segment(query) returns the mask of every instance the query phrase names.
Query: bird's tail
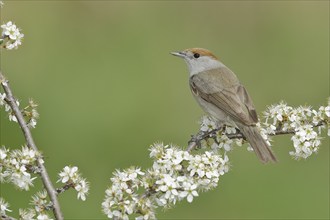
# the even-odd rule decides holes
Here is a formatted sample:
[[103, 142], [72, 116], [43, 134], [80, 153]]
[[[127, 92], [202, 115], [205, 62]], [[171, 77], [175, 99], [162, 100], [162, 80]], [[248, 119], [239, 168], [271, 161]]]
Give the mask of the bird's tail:
[[260, 160], [264, 163], [270, 162], [275, 162], [277, 161], [275, 156], [271, 150], [266, 142], [261, 135], [256, 126], [252, 126], [240, 125], [242, 126], [238, 126], [240, 130], [243, 134], [252, 147], [254, 151]]

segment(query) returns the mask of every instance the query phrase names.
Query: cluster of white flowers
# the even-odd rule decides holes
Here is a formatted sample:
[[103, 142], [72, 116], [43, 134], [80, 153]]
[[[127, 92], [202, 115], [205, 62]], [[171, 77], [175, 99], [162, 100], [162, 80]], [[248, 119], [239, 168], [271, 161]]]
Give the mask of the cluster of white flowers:
[[13, 212], [7, 208], [9, 208], [9, 204], [2, 198], [0, 196], [0, 219], [1, 217], [1, 216], [5, 216], [6, 214], [6, 212]]
[[65, 166], [63, 169], [63, 171], [59, 173], [59, 178], [58, 182], [60, 182], [64, 183], [69, 186], [73, 188], [77, 191], [77, 198], [82, 200], [85, 201], [86, 199], [86, 195], [88, 194], [89, 188], [89, 183], [85, 180], [87, 179], [82, 178], [80, 173], [78, 171], [78, 167], [74, 166], [73, 167], [69, 166]]
[[200, 130], [205, 133], [205, 132], [209, 132], [210, 134], [207, 138], [203, 140], [202, 145], [202, 147], [209, 148], [210, 148], [215, 151], [219, 151], [224, 154], [227, 152], [232, 150], [235, 142], [237, 146], [242, 146], [243, 140], [244, 139], [239, 138], [235, 139], [231, 139], [226, 135], [232, 135], [237, 134], [237, 131], [235, 127], [230, 125], [222, 125], [221, 130], [219, 125], [214, 118], [207, 116], [203, 116], [201, 120], [200, 126]]
[[[289, 106], [286, 103], [282, 102], [277, 105], [270, 106], [265, 113], [265, 123], [263, 123], [264, 128], [261, 129], [263, 134], [275, 135], [275, 131], [279, 131], [286, 132], [294, 134], [291, 139], [293, 143], [295, 150], [288, 153], [296, 159], [304, 158], [305, 159], [317, 152], [321, 143], [319, 135], [322, 129], [326, 127], [328, 128], [328, 135], [330, 136], [329, 126], [330, 120], [330, 105], [328, 102], [328, 106], [321, 106], [318, 111], [314, 110], [310, 107], [301, 106], [296, 108]], [[319, 128], [318, 132], [315, 131]]]
[[291, 151], [288, 153], [294, 157], [298, 159], [301, 158], [307, 159], [306, 158], [312, 155], [312, 153], [317, 152], [320, 144], [320, 139], [318, 136], [317, 132], [314, 131], [312, 125], [302, 125], [304, 126], [300, 126], [295, 129], [295, 135], [292, 136], [291, 141], [292, 139], [294, 145], [295, 151]]
[[[17, 122], [18, 122], [16, 117], [9, 104], [7, 104], [6, 100], [5, 102], [6, 94], [4, 93], [0, 93], [0, 107], [3, 106], [4, 106], [5, 111], [8, 112], [8, 116], [10, 121]], [[17, 106], [21, 105], [20, 104], [18, 100], [16, 100], [16, 101]], [[6, 82], [2, 82], [3, 85]]]
[[[19, 212], [21, 219], [26, 219], [26, 220], [30, 219], [45, 220], [50, 220], [53, 218], [50, 218], [47, 212], [49, 211], [52, 206], [52, 203], [48, 200], [47, 195], [47, 193], [44, 189], [43, 191], [37, 192], [32, 198], [31, 204], [34, 206], [34, 209], [30, 209], [24, 210], [25, 209], [20, 209]], [[37, 215], [36, 217], [34, 216]]]
[[47, 213], [39, 214], [36, 216], [36, 212], [32, 209], [24, 210], [25, 209], [20, 209], [19, 212], [20, 218], [18, 219], [23, 220], [35, 220], [33, 219], [40, 220], [53, 220], [52, 217], [51, 219]]
[[[324, 122], [326, 125], [328, 129], [327, 131], [327, 135], [330, 136], [330, 97], [328, 100], [328, 105], [326, 106], [321, 106], [318, 111], [314, 110], [313, 111], [313, 124], [316, 125], [320, 123], [320, 122]], [[323, 127], [318, 127], [321, 128]], [[319, 132], [320, 134], [320, 129]]]
[[143, 172], [138, 168], [132, 167], [126, 170], [122, 171], [117, 170], [111, 180], [112, 184], [106, 191], [106, 198], [102, 204], [103, 212], [110, 218], [129, 219], [129, 215], [134, 213], [138, 215], [137, 219], [155, 219], [155, 210], [158, 206], [165, 207], [169, 207], [186, 198], [188, 202], [192, 202], [194, 197], [198, 196], [198, 191], [210, 189], [216, 187], [220, 176], [229, 171], [229, 160], [227, 155], [220, 155], [210, 151], [207, 151], [200, 155], [193, 155], [186, 151], [183, 151], [173, 146], [165, 146], [161, 143], [157, 143], [152, 146], [150, 150], [150, 157], [154, 160], [153, 167], [145, 172]]
[[165, 146], [162, 144], [155, 144], [151, 149], [150, 157], [154, 159], [153, 169], [148, 172], [152, 178], [156, 178], [155, 186], [153, 186], [156, 192], [161, 192], [160, 196], [158, 196], [156, 200], [158, 205], [163, 206], [169, 206], [187, 197], [188, 202], [192, 202], [193, 196], [197, 196], [198, 194], [196, 190], [208, 190], [216, 186], [219, 180], [219, 176], [227, 172], [229, 168], [227, 155], [219, 155], [210, 151], [207, 151], [200, 155], [193, 155], [185, 151], [180, 150], [172, 146]]
[[23, 146], [21, 150], [14, 150], [10, 151], [4, 147], [0, 148], [0, 182], [11, 182], [20, 189], [29, 190], [29, 187], [33, 185], [33, 180], [37, 177], [33, 177], [31, 174], [39, 171], [38, 167], [36, 163], [38, 159], [42, 164], [43, 161], [40, 153], [28, 148], [27, 146]]
[[6, 23], [2, 25], [1, 24], [2, 31], [2, 35], [0, 39], [0, 45], [3, 44], [5, 45], [3, 47], [9, 50], [15, 49], [19, 48], [17, 47], [22, 44], [22, 42], [24, 35], [16, 25], [11, 21], [10, 21]]
[[19, 209], [19, 219], [22, 220], [30, 220], [34, 219], [39, 220], [52, 220], [52, 218], [47, 213], [51, 210], [52, 204], [48, 199], [47, 196], [47, 192], [45, 190], [38, 192], [32, 196], [32, 200], [31, 203], [34, 207], [34, 209], [31, 208], [27, 209]]
[[28, 127], [33, 128], [35, 128], [37, 123], [37, 119], [39, 118], [39, 114], [37, 110], [38, 104], [37, 104], [31, 99], [30, 99], [27, 106], [23, 109], [23, 114], [26, 118]]
[[210, 132], [218, 128], [218, 126], [215, 119], [211, 117], [207, 116], [203, 116], [200, 123], [200, 130], [203, 132]]
[[[30, 99], [27, 106], [24, 108], [22, 110], [23, 115], [25, 116], [27, 125], [31, 128], [35, 128], [37, 123], [37, 119], [39, 118], [39, 114], [37, 110], [37, 106], [39, 106], [31, 99]], [[0, 93], [0, 107], [3, 106], [4, 106], [5, 111], [8, 112], [9, 121], [18, 122], [16, 117], [9, 104], [5, 101], [6, 95], [5, 93]], [[18, 100], [16, 100], [16, 101], [17, 106], [21, 105], [20, 104]], [[3, 82], [1, 83], [5, 84], [7, 83]]]
[[[270, 146], [270, 135], [276, 135], [276, 132], [281, 132], [291, 134], [295, 134], [291, 137], [295, 150], [288, 153], [296, 159], [306, 158], [317, 152], [321, 143], [319, 134], [321, 134], [321, 130], [327, 127], [328, 131], [328, 136], [330, 136], [330, 98], [327, 106], [321, 106], [317, 111], [309, 107], [302, 106], [295, 108], [287, 105], [286, 103], [282, 102], [276, 105], [271, 106], [264, 112], [265, 118], [265, 122], [256, 124], [262, 136]], [[234, 142], [237, 146], [241, 146], [244, 140], [241, 138], [230, 139], [227, 135], [235, 135], [237, 132], [234, 126], [224, 125], [220, 128], [215, 119], [207, 116], [203, 116], [201, 121], [200, 128], [201, 131], [209, 134], [202, 142], [202, 146], [208, 148], [215, 150], [220, 150], [223, 154], [231, 150], [232, 150]], [[247, 150], [254, 151], [249, 144]]]
[[[36, 213], [34, 209], [19, 209], [19, 219], [22, 220], [29, 220], [36, 219], [35, 217]], [[40, 218], [39, 216], [38, 216], [40, 220], [41, 215]]]
[[4, 94], [0, 93], [0, 106], [2, 106], [6, 104], [5, 100], [6, 96], [6, 95], [7, 94], [3, 93]]
[[[11, 152], [4, 147], [0, 148], [0, 174], [1, 182], [5, 181], [12, 182], [21, 189], [28, 190], [32, 183], [32, 182], [36, 177], [32, 178], [30, 173], [32, 173], [39, 170], [35, 163], [37, 159], [43, 164], [40, 154], [24, 146], [21, 150], [15, 150]], [[52, 220], [48, 213], [52, 208], [52, 202], [48, 200], [48, 193], [44, 190], [36, 193], [32, 198], [31, 204], [35, 207], [32, 209], [19, 209], [19, 219], [24, 220], [29, 220], [33, 219], [42, 220]], [[73, 187], [78, 193], [78, 199], [85, 200], [89, 189], [89, 183], [79, 175], [77, 167], [69, 167], [67, 166], [59, 173], [60, 179], [58, 180], [65, 184], [66, 189]], [[0, 214], [4, 216], [6, 211], [12, 211], [8, 209], [9, 205], [0, 197]]]
[[152, 218], [154, 218], [153, 211], [149, 210], [153, 208], [151, 201], [141, 197], [137, 195], [137, 190], [141, 187], [143, 182], [141, 176], [146, 175], [138, 168], [131, 167], [129, 169], [122, 171], [117, 170], [112, 178], [111, 177], [112, 186], [106, 190], [106, 197], [102, 204], [102, 208], [104, 213], [109, 217], [107, 218], [129, 219], [128, 216], [138, 211], [138, 207], [141, 207], [140, 211], [142, 215], [148, 215]]

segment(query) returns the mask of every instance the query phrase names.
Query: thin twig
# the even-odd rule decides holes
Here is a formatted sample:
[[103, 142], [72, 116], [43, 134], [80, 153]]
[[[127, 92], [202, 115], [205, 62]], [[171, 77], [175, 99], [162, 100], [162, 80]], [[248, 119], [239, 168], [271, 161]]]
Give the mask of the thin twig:
[[[2, 74], [0, 71], [0, 82], [6, 94], [6, 101], [11, 108], [15, 115], [17, 119], [19, 126], [20, 126], [26, 140], [27, 144], [28, 147], [36, 151], [39, 151], [34, 141], [30, 130], [26, 123], [23, 115], [18, 106], [14, 97], [11, 89], [9, 85], [9, 83]], [[52, 183], [45, 167], [42, 161], [41, 160], [37, 160], [37, 164], [40, 169], [40, 174], [43, 184], [46, 189], [50, 199], [53, 205], [53, 211], [54, 215], [57, 220], [63, 220], [63, 215], [61, 211], [59, 201], [58, 203], [57, 193]]]
[[60, 194], [68, 190], [69, 190], [69, 189], [74, 187], [74, 184], [72, 183], [68, 183], [70, 184], [65, 184], [64, 186], [60, 188], [56, 188], [57, 195], [58, 194]]

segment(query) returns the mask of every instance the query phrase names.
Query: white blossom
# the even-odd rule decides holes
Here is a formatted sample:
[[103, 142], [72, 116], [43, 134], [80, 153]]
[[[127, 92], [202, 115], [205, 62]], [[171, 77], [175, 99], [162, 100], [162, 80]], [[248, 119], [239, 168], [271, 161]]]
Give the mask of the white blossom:
[[307, 157], [311, 156], [311, 154], [318, 151], [318, 147], [320, 144], [320, 140], [318, 136], [317, 132], [314, 131], [312, 125], [303, 125], [305, 126], [298, 127], [295, 131], [295, 135], [293, 135], [291, 139], [293, 142], [295, 150], [295, 152], [291, 151], [290, 154], [291, 155], [297, 159], [302, 158], [306, 159]]
[[6, 215], [6, 212], [12, 212], [12, 210], [7, 209], [9, 208], [9, 204], [2, 198], [0, 196], [0, 216], [2, 215]]
[[11, 109], [10, 105], [9, 105], [5, 103], [5, 110], [6, 112], [11, 111]]
[[281, 102], [277, 105], [273, 105], [269, 107], [268, 108], [266, 112], [265, 111], [266, 122], [267, 124], [269, 119], [272, 119], [275, 125], [279, 120], [281, 122], [287, 119], [289, 114], [292, 109], [292, 107], [288, 106], [286, 103], [282, 102]]
[[19, 216], [20, 218], [18, 219], [23, 220], [31, 220], [35, 219], [35, 214], [36, 216], [35, 210], [31, 209], [26, 209], [28, 210], [23, 209], [19, 209]]
[[3, 36], [7, 36], [11, 39], [16, 40], [17, 38], [18, 33], [19, 35], [19, 30], [17, 28], [15, 24], [14, 24], [10, 21], [5, 24], [1, 25], [2, 30], [3, 28], [2, 34]]
[[138, 216], [134, 219], [139, 220], [156, 219], [155, 213], [155, 209], [156, 207], [153, 203], [152, 199], [151, 199], [147, 197], [143, 198], [139, 198], [141, 199], [137, 200], [136, 207], [140, 208], [139, 209], [139, 212], [140, 216]]
[[[6, 113], [7, 111], [8, 113], [8, 115], [9, 121], [18, 122], [17, 118], [14, 112], [12, 111], [11, 106], [6, 103], [4, 103]], [[17, 105], [18, 107], [20, 104], [21, 103], [17, 100], [15, 101]], [[1, 83], [4, 84], [4, 82]]]
[[37, 119], [39, 118], [39, 114], [37, 110], [38, 105], [31, 99], [29, 101], [29, 105], [24, 109], [24, 113], [27, 118], [27, 123], [28, 127], [33, 128], [35, 128], [37, 123]]
[[5, 48], [9, 50], [13, 49], [17, 49], [20, 44], [21, 46], [24, 35], [24, 34], [20, 32], [20, 29], [11, 21], [10, 21], [6, 23], [2, 25], [1, 24], [2, 32], [2, 37], [7, 40], [6, 41], [5, 44]]
[[5, 105], [5, 101], [6, 95], [5, 93], [0, 93], [0, 106], [1, 106]]
[[330, 115], [330, 106], [326, 106], [324, 109], [325, 116], [326, 115], [329, 119]]
[[82, 200], [85, 201], [86, 199], [86, 195], [88, 194], [89, 188], [89, 183], [84, 179], [83, 179], [79, 181], [80, 182], [76, 184], [75, 189], [78, 192], [77, 197], [77, 198]]
[[149, 158], [153, 158], [157, 159], [161, 158], [164, 152], [164, 149], [168, 147], [169, 146], [165, 146], [161, 143], [155, 143], [155, 144], [151, 146], [149, 150], [150, 152], [149, 156], [151, 157]]
[[215, 120], [214, 120], [211, 118], [207, 116], [204, 116], [202, 119], [201, 126], [200, 130], [206, 132], [208, 132], [213, 130], [217, 128]]
[[12, 112], [10, 115], [9, 113], [9, 121], [18, 122], [18, 121], [16, 117]]
[[69, 181], [69, 180], [73, 181], [77, 179], [78, 171], [78, 167], [74, 166], [73, 167], [67, 166], [65, 166], [62, 172], [59, 173], [59, 177], [60, 177], [58, 181], [58, 182], [61, 181], [63, 183], [65, 183]]
[[229, 165], [230, 167], [229, 159], [227, 155], [224, 155], [224, 157], [221, 157], [220, 160], [219, 174], [222, 175], [223, 175], [229, 171]]
[[32, 196], [32, 199], [31, 204], [34, 205], [34, 208], [38, 215], [42, 214], [44, 212], [46, 207], [51, 204], [48, 200], [47, 198], [47, 194], [46, 190], [43, 190], [36, 193], [36, 194]]
[[168, 174], [164, 174], [162, 179], [156, 181], [156, 183], [158, 186], [156, 189], [156, 191], [161, 191], [165, 194], [164, 197], [167, 200], [173, 201], [175, 203], [177, 195], [178, 197], [178, 193], [177, 189], [179, 186], [179, 185], [175, 179]]
[[33, 119], [29, 120], [29, 122], [27, 124], [29, 128], [35, 128], [37, 123], [37, 121], [36, 120], [32, 118]]
[[[233, 148], [233, 140], [228, 138], [227, 135], [226, 135], [227, 134], [231, 134], [236, 133], [236, 130], [237, 129], [233, 128], [235, 130], [235, 131], [233, 131], [227, 128], [231, 128], [233, 127], [226, 126], [226, 132], [226, 134], [225, 134], [221, 133], [223, 132], [218, 132], [216, 137], [217, 143], [214, 143], [216, 147], [217, 148], [221, 149], [222, 148], [226, 151], [231, 151]], [[227, 133], [227, 132], [231, 132], [229, 133]]]
[[25, 190], [29, 190], [29, 187], [33, 185], [33, 181], [36, 177], [32, 177], [33, 170], [37, 169], [36, 160], [41, 157], [40, 153], [28, 148], [29, 147], [23, 146], [21, 150], [14, 150], [10, 151], [3, 146], [0, 150], [0, 161], [1, 165], [0, 174], [0, 178], [1, 182], [5, 181], [10, 182], [17, 186], [19, 188]]
[[21, 189], [28, 190], [30, 186], [33, 186], [33, 180], [37, 178], [36, 177], [32, 177], [30, 173], [26, 172], [26, 168], [23, 166], [18, 170], [14, 171], [14, 173], [12, 173], [10, 177], [10, 181], [15, 185]]
[[0, 147], [0, 161], [4, 160], [6, 158], [8, 154], [9, 150], [7, 150], [3, 145], [1, 149]]
[[[313, 115], [314, 113], [313, 120], [314, 125], [318, 125], [320, 122], [321, 121], [326, 121], [327, 127], [328, 127], [327, 134], [329, 137], [330, 135], [330, 103], [328, 103], [328, 106], [321, 106], [319, 109], [319, 111], [313, 110]], [[320, 128], [322, 128], [321, 126]], [[330, 98], [329, 99], [330, 101]], [[320, 131], [319, 132], [320, 134]]]
[[83, 200], [81, 201], [85, 201], [86, 199], [86, 195], [88, 194], [89, 190], [89, 183], [85, 180], [87, 179], [82, 178], [80, 173], [78, 171], [78, 167], [74, 166], [73, 167], [69, 166], [65, 166], [61, 172], [59, 174], [59, 178], [57, 182], [61, 182], [69, 185], [73, 187], [77, 192], [77, 198]]
[[37, 220], [52, 220], [52, 218], [50, 218], [46, 213], [42, 213], [37, 216]]
[[189, 182], [184, 182], [183, 185], [183, 189], [185, 190], [180, 193], [180, 197], [184, 198], [186, 197], [188, 202], [191, 203], [193, 201], [193, 197], [197, 197], [198, 196], [198, 192], [196, 191], [197, 187], [197, 184], [196, 184]]

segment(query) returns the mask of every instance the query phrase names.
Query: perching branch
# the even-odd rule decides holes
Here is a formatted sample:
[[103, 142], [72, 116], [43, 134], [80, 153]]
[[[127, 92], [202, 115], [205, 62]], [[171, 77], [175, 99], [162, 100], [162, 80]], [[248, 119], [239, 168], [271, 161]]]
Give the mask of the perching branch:
[[[188, 143], [187, 151], [190, 152], [195, 148], [200, 146], [201, 141], [208, 139], [208, 138], [212, 138], [218, 131], [223, 130], [223, 126], [208, 132], [205, 132], [201, 131], [195, 135], [192, 135], [192, 136]], [[273, 136], [290, 134], [294, 134], [296, 132], [293, 130], [287, 130], [285, 131], [281, 130], [281, 127], [279, 127], [272, 133], [271, 133], [267, 135]], [[236, 133], [232, 134], [226, 134], [229, 139], [245, 139], [244, 135], [237, 129], [236, 128]], [[323, 122], [321, 122], [316, 125], [313, 126], [313, 128], [321, 126], [326, 124]]]
[[[26, 140], [27, 144], [28, 147], [36, 151], [38, 151], [38, 149], [34, 141], [30, 130], [25, 120], [23, 115], [18, 106], [14, 97], [11, 89], [9, 85], [9, 83], [2, 74], [0, 71], [0, 82], [6, 94], [6, 96], [5, 100], [11, 108], [17, 119], [19, 126], [20, 126]], [[40, 174], [43, 184], [46, 189], [50, 199], [53, 205], [53, 211], [54, 215], [57, 220], [63, 220], [63, 215], [61, 211], [57, 196], [57, 192], [53, 185], [47, 172], [46, 168], [41, 160], [37, 160], [37, 164], [40, 169]]]

